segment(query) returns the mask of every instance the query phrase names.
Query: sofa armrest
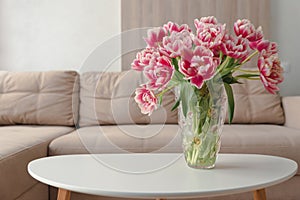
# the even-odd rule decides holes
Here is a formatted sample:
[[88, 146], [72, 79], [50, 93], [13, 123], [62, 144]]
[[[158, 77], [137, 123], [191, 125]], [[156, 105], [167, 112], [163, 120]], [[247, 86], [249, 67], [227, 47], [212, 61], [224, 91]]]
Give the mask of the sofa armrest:
[[285, 117], [285, 123], [284, 125], [291, 128], [295, 128], [300, 129], [300, 96], [285, 96], [287, 97], [282, 97], [282, 103], [284, 111]]

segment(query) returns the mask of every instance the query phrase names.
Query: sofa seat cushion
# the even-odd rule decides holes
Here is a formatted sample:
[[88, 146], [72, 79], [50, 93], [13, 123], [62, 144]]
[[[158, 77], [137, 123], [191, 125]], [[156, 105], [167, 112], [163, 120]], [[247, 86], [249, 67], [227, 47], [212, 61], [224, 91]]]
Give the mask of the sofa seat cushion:
[[[49, 155], [56, 155], [82, 153], [115, 153], [138, 152], [181, 152], [181, 138], [178, 125], [142, 125], [138, 126], [134, 125], [121, 125], [117, 126], [97, 126], [80, 128], [69, 134], [58, 138], [52, 141], [49, 146]], [[263, 154], [280, 156], [292, 159], [300, 164], [300, 130], [285, 127], [278, 125], [251, 125], [244, 124], [242, 125], [224, 125], [222, 137], [221, 153], [246, 153]]]
[[172, 124], [164, 125], [153, 124], [149, 125], [130, 125], [108, 126], [99, 126], [85, 127], [78, 129], [70, 134], [58, 138], [52, 141], [49, 146], [49, 155], [77, 154], [84, 153], [122, 153], [135, 152], [139, 153], [152, 152], [181, 152], [181, 138], [178, 130], [178, 125], [170, 125]]
[[71, 132], [74, 128], [62, 126], [2, 126], [0, 129], [0, 161], [5, 158], [11, 156], [34, 146], [51, 140], [57, 137]]
[[[17, 198], [34, 186], [37, 182], [27, 173], [27, 166], [30, 161], [38, 158], [47, 156], [48, 145], [52, 139], [70, 132], [74, 129], [70, 127], [50, 126], [0, 126], [0, 189], [0, 200], [9, 200]], [[45, 193], [45, 197], [49, 194]]]
[[[225, 125], [223, 131], [222, 136], [221, 153], [245, 153], [264, 154], [284, 157], [289, 158], [296, 161], [299, 166], [300, 162], [300, 130], [298, 129], [286, 128], [288, 127], [277, 125], [246, 125]], [[298, 175], [300, 175], [300, 169], [298, 169]]]

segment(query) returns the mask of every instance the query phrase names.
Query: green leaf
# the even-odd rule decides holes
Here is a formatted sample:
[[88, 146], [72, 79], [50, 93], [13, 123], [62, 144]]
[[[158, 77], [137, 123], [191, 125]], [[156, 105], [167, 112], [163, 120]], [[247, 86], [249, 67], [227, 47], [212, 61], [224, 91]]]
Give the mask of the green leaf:
[[232, 122], [232, 121], [234, 114], [234, 100], [232, 88], [228, 83], [224, 83], [225, 89], [227, 95], [228, 105], [228, 116], [229, 124], [233, 123]]
[[193, 87], [188, 83], [187, 82], [183, 82], [181, 85], [180, 91], [181, 101], [182, 104], [181, 104], [184, 117], [188, 116], [187, 115], [189, 104], [192, 98], [193, 94], [194, 90], [193, 92]]
[[175, 71], [173, 75], [172, 80], [173, 81], [176, 83], [180, 83], [184, 81], [187, 81], [183, 79], [183, 73], [182, 75], [179, 71]]
[[181, 107], [182, 105], [182, 111], [185, 118], [187, 116], [188, 104], [189, 101], [187, 99], [185, 95], [185, 89], [184, 85], [185, 85], [184, 83], [181, 87], [180, 95], [182, 96], [182, 103]]
[[234, 77], [233, 76], [230, 84], [238, 83], [241, 84], [241, 82], [239, 82], [237, 78]]
[[228, 74], [222, 77], [223, 82], [230, 84], [232, 83], [233, 77], [231, 73]]
[[223, 76], [227, 76], [228, 74], [232, 74], [233, 69], [238, 65], [240, 64], [236, 63], [235, 64], [235, 59], [228, 56], [227, 56], [225, 61], [220, 65], [224, 66], [220, 68], [223, 68], [220, 70], [220, 74], [223, 78]]
[[178, 62], [176, 58], [172, 58], [172, 63], [176, 71], [180, 70], [179, 69], [178, 64]]
[[226, 68], [220, 71], [220, 74], [222, 77], [226, 76], [232, 72], [232, 69], [230, 68]]
[[162, 103], [163, 95], [160, 95], [158, 99], [158, 102], [160, 106]]
[[173, 111], [179, 106], [181, 99], [181, 97], [179, 97], [176, 102], [171, 109], [171, 111]]
[[231, 73], [227, 74], [227, 75], [222, 77], [223, 82], [225, 83], [232, 84], [236, 83], [240, 83], [238, 80], [238, 78], [232, 76], [232, 73]]
[[227, 74], [227, 75], [222, 77], [223, 82], [230, 84], [231, 84], [232, 80], [232, 78], [231, 74]]
[[229, 62], [227, 64], [226, 68], [228, 68], [232, 69], [234, 67], [234, 63], [235, 59], [230, 57]]

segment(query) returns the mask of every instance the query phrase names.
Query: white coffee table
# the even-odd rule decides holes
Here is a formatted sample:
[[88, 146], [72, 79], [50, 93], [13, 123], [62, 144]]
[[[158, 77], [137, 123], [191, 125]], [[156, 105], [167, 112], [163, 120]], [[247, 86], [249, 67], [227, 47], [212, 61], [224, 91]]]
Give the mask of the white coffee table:
[[59, 188], [58, 196], [57, 200], [69, 200], [71, 195], [71, 191], [88, 194], [118, 197], [165, 199], [217, 196], [254, 191], [254, 200], [266, 200], [265, 188], [285, 181], [292, 177], [297, 171], [297, 163], [291, 160], [279, 157], [262, 155], [240, 154], [220, 154], [215, 168], [210, 170], [196, 169], [189, 168], [185, 163], [182, 154], [103, 154], [101, 155], [69, 155], [43, 158], [35, 160], [29, 163], [28, 168], [30, 175], [39, 181], [52, 186]]

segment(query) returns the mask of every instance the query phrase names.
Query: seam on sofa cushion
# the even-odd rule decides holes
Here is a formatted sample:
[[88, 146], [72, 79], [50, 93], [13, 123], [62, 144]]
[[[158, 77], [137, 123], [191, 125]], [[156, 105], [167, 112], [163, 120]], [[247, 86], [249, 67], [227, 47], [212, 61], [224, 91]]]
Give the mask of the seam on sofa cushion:
[[14, 199], [17, 200], [29, 191], [33, 189], [31, 188], [33, 188], [37, 185], [42, 183], [38, 182], [36, 183], [22, 193], [17, 197]]
[[[30, 158], [29, 162], [35, 159], [43, 157], [46, 157], [47, 153], [47, 149], [46, 148], [44, 153], [40, 151], [37, 151], [35, 150], [40, 148], [40, 146], [46, 146], [48, 145], [50, 141], [45, 141], [45, 142], [35, 145], [30, 148], [25, 149], [14, 154], [10, 156], [0, 160], [0, 164], [4, 163], [5, 162], [10, 162], [10, 160], [14, 160], [19, 155], [17, 154], [26, 153], [25, 150], [30, 151], [30, 150], [38, 152], [38, 154], [41, 154], [41, 156], [39, 155], [35, 155], [34, 157]], [[21, 170], [21, 171], [25, 172], [28, 176], [29, 177], [34, 181], [33, 185], [34, 185], [39, 182], [33, 178], [29, 175], [27, 171], [27, 167]], [[32, 186], [26, 185], [30, 188], [32, 188]], [[26, 163], [26, 167], [28, 164], [29, 163]], [[25, 190], [28, 191], [28, 189]], [[20, 197], [20, 195], [17, 196]], [[24, 193], [23, 191], [22, 193]], [[14, 198], [16, 198], [15, 196]]]
[[[51, 139], [45, 140], [39, 143], [31, 145], [32, 146], [27, 146], [19, 151], [9, 154], [5, 155], [2, 155], [2, 157], [0, 157], [0, 162], [8, 157], [14, 156], [27, 150], [31, 149], [33, 147], [46, 143], [48, 143], [47, 148], [47, 153], [48, 151], [49, 145], [51, 141], [61, 136], [56, 136], [58, 137], [54, 137]], [[64, 134], [65, 135], [70, 133], [74, 131], [72, 129], [71, 131]], [[44, 156], [47, 156], [48, 152], [47, 154]]]

